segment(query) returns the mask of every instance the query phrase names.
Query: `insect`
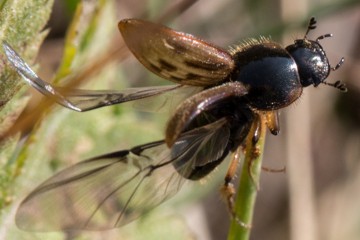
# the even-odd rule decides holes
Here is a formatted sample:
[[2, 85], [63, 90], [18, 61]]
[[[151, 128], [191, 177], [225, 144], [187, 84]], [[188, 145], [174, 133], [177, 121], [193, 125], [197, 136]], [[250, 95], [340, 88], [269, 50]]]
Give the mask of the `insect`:
[[[308, 33], [317, 27], [315, 18], [311, 18], [305, 36], [285, 48], [263, 37], [258, 40], [252, 39], [227, 51], [193, 36], [156, 24], [142, 20], [126, 19], [119, 22], [119, 29], [127, 46], [136, 58], [148, 69], [159, 76], [178, 84], [162, 87], [146, 87], [115, 91], [75, 90], [65, 91], [40, 79], [12, 48], [7, 43], [3, 43], [5, 54], [18, 73], [31, 85], [43, 94], [53, 99], [63, 106], [76, 111], [85, 111], [101, 107], [163, 94], [181, 88], [187, 85], [201, 87], [199, 91], [182, 102], [169, 119], [165, 133], [166, 139], [95, 157], [66, 168], [44, 182], [29, 194], [22, 202], [17, 212], [16, 223], [20, 228], [28, 230], [67, 230], [78, 229], [99, 230], [119, 227], [137, 218], [177, 193], [186, 180], [198, 180], [210, 173], [231, 153], [242, 147], [252, 124], [259, 121], [259, 115], [264, 114], [268, 116], [267, 126], [275, 136], [279, 131], [278, 110], [291, 104], [299, 98], [304, 87], [324, 84], [332, 86], [344, 92], [348, 89], [339, 81], [332, 83], [325, 82], [331, 71], [339, 68], [344, 61], [343, 57], [335, 67], [331, 67], [320, 41], [333, 35], [329, 34], [322, 35], [313, 41], [307, 38]], [[228, 175], [225, 180], [225, 186], [229, 186], [234, 176]], [[255, 133], [254, 142], [258, 138]]]

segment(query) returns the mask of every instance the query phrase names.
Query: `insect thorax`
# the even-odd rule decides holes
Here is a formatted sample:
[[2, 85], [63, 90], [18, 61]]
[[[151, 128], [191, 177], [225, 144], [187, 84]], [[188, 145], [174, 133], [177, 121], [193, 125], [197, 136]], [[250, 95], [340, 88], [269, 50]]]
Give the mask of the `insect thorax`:
[[297, 66], [295, 62], [285, 49], [278, 44], [270, 41], [270, 40], [262, 37], [259, 41], [252, 40], [232, 50], [232, 55], [235, 62], [235, 68], [231, 76], [231, 81], [240, 81], [249, 87], [249, 93], [246, 97], [252, 107], [261, 110], [270, 110], [282, 108], [294, 102], [302, 94], [302, 88], [299, 77]]

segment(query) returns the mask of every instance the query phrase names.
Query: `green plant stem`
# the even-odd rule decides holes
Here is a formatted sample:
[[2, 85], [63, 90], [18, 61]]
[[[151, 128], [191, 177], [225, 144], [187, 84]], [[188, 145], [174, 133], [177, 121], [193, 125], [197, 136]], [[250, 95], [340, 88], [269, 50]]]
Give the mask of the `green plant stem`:
[[[259, 140], [255, 145], [252, 141], [256, 128], [256, 124], [253, 125], [248, 136], [246, 140], [246, 149], [245, 158], [241, 174], [235, 205], [235, 209], [236, 215], [241, 222], [251, 226], [256, 198], [258, 189], [258, 184], [260, 179], [263, 151], [264, 148], [266, 131], [265, 118], [260, 116], [260, 130], [259, 132], [260, 136]], [[246, 228], [242, 226], [233, 219], [230, 227], [228, 236], [228, 240], [246, 240], [250, 238], [251, 227]], [[251, 168], [249, 173], [249, 163]]]

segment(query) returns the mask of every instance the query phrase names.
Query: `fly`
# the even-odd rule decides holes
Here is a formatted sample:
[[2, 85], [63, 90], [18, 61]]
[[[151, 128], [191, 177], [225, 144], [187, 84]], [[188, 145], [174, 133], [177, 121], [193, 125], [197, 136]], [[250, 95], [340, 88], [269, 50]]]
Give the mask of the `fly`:
[[[226, 50], [191, 35], [173, 30], [164, 26], [138, 19], [126, 19], [119, 22], [119, 29], [128, 48], [139, 61], [149, 70], [155, 74], [177, 85], [135, 88], [116, 91], [110, 90], [66, 90], [43, 81], [6, 42], [2, 44], [9, 61], [24, 80], [40, 92], [63, 106], [72, 110], [82, 112], [102, 107], [164, 94], [190, 85], [200, 89], [181, 103], [168, 121], [164, 139], [135, 147], [95, 157], [66, 168], [44, 182], [29, 194], [22, 202], [16, 214], [16, 223], [21, 229], [46, 231], [79, 229], [94, 230], [110, 229], [129, 223], [168, 199], [178, 192], [186, 180], [198, 180], [209, 174], [230, 154], [242, 147], [252, 125], [258, 123], [262, 113], [266, 115], [266, 125], [275, 136], [280, 130], [277, 111], [291, 104], [301, 96], [304, 87], [325, 84], [346, 92], [346, 86], [339, 81], [332, 83], [325, 82], [331, 71], [338, 69], [344, 61], [343, 57], [335, 67], [331, 66], [319, 41], [332, 36], [331, 34], [322, 35], [314, 40], [307, 39], [308, 32], [316, 28], [316, 19], [311, 18], [305, 36], [284, 48], [267, 38], [251, 39], [236, 47]], [[234, 174], [226, 176], [224, 185], [228, 192], [232, 192], [230, 183]], [[228, 202], [232, 202], [233, 194], [227, 194]], [[237, 217], [229, 206], [233, 218]], [[252, 136], [255, 142], [258, 136]]]

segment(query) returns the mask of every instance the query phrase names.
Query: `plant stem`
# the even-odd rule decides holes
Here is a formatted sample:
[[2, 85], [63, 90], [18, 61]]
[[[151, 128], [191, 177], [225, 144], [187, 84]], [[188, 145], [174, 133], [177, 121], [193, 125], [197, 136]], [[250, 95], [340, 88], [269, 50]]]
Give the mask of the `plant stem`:
[[[246, 139], [246, 150], [245, 157], [240, 179], [235, 205], [235, 209], [236, 215], [240, 221], [247, 225], [251, 226], [256, 198], [258, 189], [258, 185], [260, 178], [262, 159], [262, 155], [265, 143], [266, 128], [264, 116], [259, 115], [259, 123], [254, 123]], [[251, 227], [247, 228], [240, 225], [233, 218], [229, 231], [228, 240], [248, 240], [250, 236]], [[253, 140], [254, 133], [257, 125], [260, 124], [260, 138], [254, 145]], [[251, 166], [251, 169], [248, 167]]]

